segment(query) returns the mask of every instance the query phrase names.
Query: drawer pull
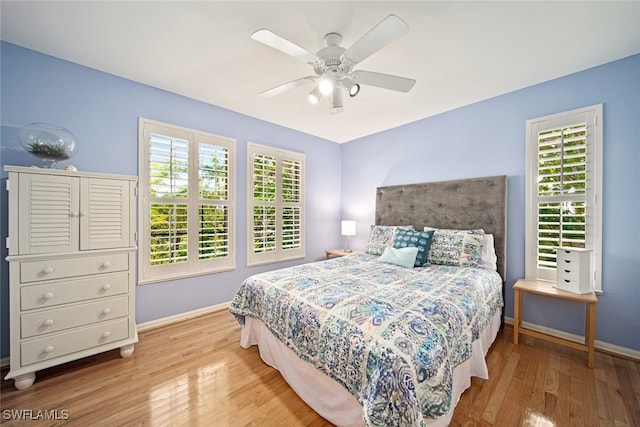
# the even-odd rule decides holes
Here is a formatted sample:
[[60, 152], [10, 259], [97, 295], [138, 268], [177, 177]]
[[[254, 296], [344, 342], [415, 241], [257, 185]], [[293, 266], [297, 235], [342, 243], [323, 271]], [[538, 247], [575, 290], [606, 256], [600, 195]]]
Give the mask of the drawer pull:
[[43, 272], [45, 274], [50, 274], [54, 272], [54, 268], [50, 266], [45, 268], [44, 267]]
[[570, 283], [571, 281], [572, 280], [565, 279], [563, 280], [567, 283]]
[[103, 338], [108, 338], [111, 334], [111, 332], [109, 331], [105, 331], [102, 335]]
[[110, 261], [106, 261], [102, 263], [102, 267], [104, 268], [107, 268], [111, 266], [111, 262]]
[[102, 314], [107, 315], [111, 313], [111, 309], [109, 308], [105, 308], [104, 310], [103, 308]]
[[101, 289], [106, 291], [107, 290], [111, 289], [111, 284], [104, 284]]
[[49, 300], [53, 298], [54, 296], [55, 295], [51, 292], [48, 292], [44, 294], [44, 299]]
[[568, 264], [572, 261], [565, 259], [564, 262]]
[[44, 348], [44, 352], [46, 353], [50, 353], [54, 351], [54, 347], [52, 346], [48, 346]]
[[53, 319], [48, 319], [43, 322], [43, 324], [46, 326], [51, 326], [55, 323]]
[[565, 268], [565, 271], [564, 269], [565, 273], [569, 273], [572, 271], [570, 270], [566, 270]]

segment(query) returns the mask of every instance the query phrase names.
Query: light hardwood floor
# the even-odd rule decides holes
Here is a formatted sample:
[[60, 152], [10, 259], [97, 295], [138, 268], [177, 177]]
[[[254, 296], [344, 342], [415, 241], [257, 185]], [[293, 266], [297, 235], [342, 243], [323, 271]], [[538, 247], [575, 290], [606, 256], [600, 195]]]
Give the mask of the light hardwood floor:
[[[127, 359], [120, 358], [117, 350], [39, 372], [33, 387], [20, 391], [14, 390], [12, 381], [1, 381], [1, 421], [4, 425], [124, 426], [321, 426], [330, 425], [296, 396], [277, 372], [262, 362], [255, 347], [245, 350], [239, 347], [240, 326], [226, 310], [141, 333], [134, 355]], [[458, 404], [451, 426], [640, 426], [640, 363], [596, 352], [594, 369], [587, 368], [585, 353], [524, 336], [517, 350], [512, 344], [512, 328], [506, 327], [499, 335], [487, 357], [490, 380], [475, 379]], [[55, 421], [18, 421], [10, 419], [17, 414], [27, 415], [30, 409], [32, 416], [47, 415], [66, 419]]]

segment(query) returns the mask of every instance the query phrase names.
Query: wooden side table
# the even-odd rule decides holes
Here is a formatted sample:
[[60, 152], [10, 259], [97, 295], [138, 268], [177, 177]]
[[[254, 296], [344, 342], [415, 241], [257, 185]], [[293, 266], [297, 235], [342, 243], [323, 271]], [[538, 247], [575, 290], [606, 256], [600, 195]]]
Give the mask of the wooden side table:
[[352, 255], [357, 254], [360, 252], [358, 251], [353, 250], [349, 252], [344, 251], [346, 250], [344, 249], [333, 249], [329, 250], [325, 250], [326, 258], [326, 259], [330, 259], [332, 257], [339, 257]]
[[[518, 337], [520, 333], [559, 344], [568, 346], [588, 353], [588, 367], [593, 369], [596, 319], [596, 306], [598, 302], [597, 296], [593, 292], [589, 294], [578, 294], [558, 289], [553, 286], [553, 282], [549, 282], [534, 280], [519, 279], [513, 286], [514, 292], [514, 345], [518, 345]], [[585, 303], [586, 307], [585, 344], [583, 344], [553, 336], [526, 328], [522, 327], [522, 315], [523, 299], [524, 293], [531, 293]]]

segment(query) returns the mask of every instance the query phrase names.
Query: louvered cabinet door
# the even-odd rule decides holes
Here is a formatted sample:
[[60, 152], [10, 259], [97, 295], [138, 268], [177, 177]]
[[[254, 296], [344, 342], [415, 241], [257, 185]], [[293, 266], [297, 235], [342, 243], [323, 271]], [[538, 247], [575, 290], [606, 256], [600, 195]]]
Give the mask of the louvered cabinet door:
[[80, 192], [80, 250], [88, 250], [118, 248], [134, 246], [131, 240], [132, 229], [130, 210], [132, 208], [130, 200], [131, 196], [130, 181], [112, 179], [92, 178], [82, 178]]
[[79, 179], [75, 177], [32, 174], [20, 174], [19, 181], [19, 254], [42, 254], [77, 251], [79, 246], [78, 224], [79, 220]]

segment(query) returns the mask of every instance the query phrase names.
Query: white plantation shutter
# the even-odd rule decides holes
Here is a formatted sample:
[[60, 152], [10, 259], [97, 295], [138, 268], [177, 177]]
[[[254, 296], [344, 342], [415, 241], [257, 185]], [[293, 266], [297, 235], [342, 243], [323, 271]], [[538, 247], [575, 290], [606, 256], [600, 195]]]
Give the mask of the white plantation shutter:
[[303, 181], [304, 155], [251, 143], [248, 146], [247, 164], [248, 200], [248, 237], [247, 246], [248, 250], [247, 261], [248, 265], [255, 265], [304, 257], [304, 185]]
[[601, 250], [601, 209], [599, 199], [601, 192], [601, 157], [602, 150], [601, 105], [527, 121], [527, 219], [526, 274], [528, 278], [554, 281], [556, 270], [556, 252], [558, 247], [587, 248], [592, 249], [594, 254], [593, 271], [591, 275], [596, 290], [601, 290], [600, 268]]
[[302, 179], [301, 162], [290, 159], [284, 159], [282, 162], [282, 230], [282, 249], [289, 249], [300, 248], [302, 244], [302, 211], [300, 207], [302, 191]]
[[231, 207], [229, 203], [230, 189], [230, 151], [228, 147], [202, 142], [198, 144], [198, 190], [199, 199], [198, 212], [198, 260], [225, 258], [231, 254], [231, 240], [230, 215]]
[[142, 283], [228, 270], [235, 267], [234, 229], [235, 185], [233, 181], [235, 162], [235, 140], [140, 118], [140, 194], [141, 254], [139, 258]]

